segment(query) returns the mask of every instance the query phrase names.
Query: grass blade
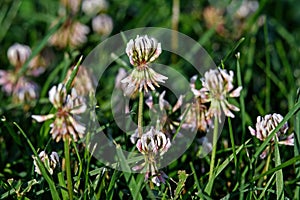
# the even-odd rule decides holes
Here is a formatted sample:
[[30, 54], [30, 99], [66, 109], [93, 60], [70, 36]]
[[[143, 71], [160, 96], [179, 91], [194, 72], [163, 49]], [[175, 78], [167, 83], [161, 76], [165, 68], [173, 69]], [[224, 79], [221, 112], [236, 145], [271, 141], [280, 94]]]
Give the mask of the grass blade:
[[127, 171], [130, 171], [130, 168], [124, 155], [120, 146], [118, 145], [116, 149], [117, 150], [117, 154], [119, 159], [119, 163], [121, 167], [122, 170], [124, 170], [123, 174], [125, 178], [127, 183], [128, 183], [129, 189], [132, 195], [133, 199], [138, 199], [142, 200], [143, 199], [141, 194], [140, 191], [140, 186], [142, 185], [136, 183], [136, 181], [132, 175], [132, 174]]
[[48, 174], [48, 173], [43, 163], [39, 157], [36, 150], [29, 139], [25, 133], [18, 124], [14, 122], [14, 124], [20, 131], [26, 140], [30, 147], [37, 159], [37, 163], [40, 170], [43, 176], [49, 185], [51, 194], [52, 195], [52, 199], [60, 199], [59, 195], [56, 189], [55, 184], [51, 178]]
[[[1, 22], [0, 40], [0, 44], [4, 38], [11, 25], [13, 20], [17, 14], [18, 11], [22, 3], [22, 1], [18, 0], [17, 1], [13, 1], [13, 2], [6, 16], [5, 21]], [[2, 9], [1, 11], [3, 11]]]
[[[294, 156], [300, 156], [300, 122], [300, 113], [299, 110], [296, 114], [295, 119], [295, 123], [294, 144]], [[300, 185], [297, 185], [295, 191], [294, 199], [295, 197], [295, 199], [300, 196]], [[295, 171], [296, 171], [296, 178], [300, 178], [300, 169], [298, 166]], [[297, 101], [295, 102], [300, 102], [300, 89], [299, 87], [297, 94]], [[300, 164], [300, 162], [298, 161], [294, 164], [299, 166]]]
[[[284, 189], [283, 174], [282, 169], [278, 169], [280, 170], [276, 171], [276, 186], [277, 200], [284, 200]], [[280, 154], [278, 146], [278, 142], [276, 139], [275, 144], [275, 167], [276, 167], [281, 165], [281, 161]]]

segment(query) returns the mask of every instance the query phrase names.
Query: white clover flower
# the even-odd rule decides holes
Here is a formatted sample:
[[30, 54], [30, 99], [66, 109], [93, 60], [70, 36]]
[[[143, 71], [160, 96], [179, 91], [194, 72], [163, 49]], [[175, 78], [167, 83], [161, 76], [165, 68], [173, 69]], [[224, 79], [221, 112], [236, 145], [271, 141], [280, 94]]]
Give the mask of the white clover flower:
[[[274, 113], [275, 114], [268, 114], [263, 117], [259, 116], [257, 118], [255, 129], [250, 126], [248, 128], [251, 134], [252, 135], [258, 138], [259, 140], [264, 141], [273, 131], [283, 119], [282, 115]], [[286, 133], [289, 127], [287, 121], [279, 130], [275, 135], [277, 139], [279, 144], [287, 145], [292, 146], [294, 145], [294, 133], [291, 134], [287, 136]], [[260, 157], [264, 158], [268, 152], [264, 151]], [[274, 138], [272, 138], [270, 142], [274, 142]]]
[[16, 102], [22, 103], [23, 102], [29, 102], [38, 98], [39, 94], [38, 93], [39, 89], [38, 85], [34, 82], [24, 77], [19, 77], [19, 78], [13, 90], [13, 100]]
[[32, 118], [39, 122], [45, 121], [49, 119], [54, 119], [54, 122], [50, 124], [51, 129], [50, 133], [52, 134], [52, 138], [59, 142], [62, 137], [65, 142], [66, 139], [70, 140], [70, 135], [76, 142], [78, 137], [82, 138], [85, 132], [85, 127], [76, 120], [74, 115], [83, 114], [86, 110], [86, 105], [82, 97], [78, 96], [75, 89], [73, 88], [70, 95], [67, 95], [66, 88], [62, 83], [57, 86], [53, 86], [49, 92], [49, 99], [50, 101], [56, 109], [56, 113], [52, 114], [44, 115], [32, 115]]
[[136, 146], [140, 152], [145, 155], [144, 156], [145, 162], [132, 168], [133, 170], [137, 171], [143, 169], [142, 172], [145, 172], [145, 180], [148, 180], [151, 175], [151, 181], [158, 186], [162, 183], [165, 183], [165, 179], [169, 177], [162, 171], [158, 169], [159, 161], [163, 155], [167, 152], [171, 145], [170, 139], [166, 137], [167, 136], [163, 133], [151, 127], [149, 131], [142, 135], [142, 137], [137, 141]]
[[149, 39], [147, 35], [141, 37], [138, 35], [135, 40], [132, 39], [127, 43], [126, 52], [130, 60], [130, 63], [134, 66], [136, 66], [142, 68], [143, 66], [152, 62], [156, 59], [158, 58], [162, 51], [161, 47], [161, 43], [158, 43], [155, 38], [150, 38]]
[[149, 131], [142, 135], [142, 137], [138, 140], [136, 145], [139, 151], [143, 154], [150, 154], [155, 153], [153, 154], [158, 154], [161, 156], [168, 150], [171, 145], [170, 139], [166, 137], [167, 136], [163, 133], [151, 127], [151, 128]]
[[136, 40], [131, 40], [127, 43], [126, 52], [129, 58], [131, 64], [135, 67], [129, 76], [120, 82], [128, 84], [127, 89], [134, 92], [138, 90], [141, 92], [144, 89], [147, 93], [149, 87], [153, 90], [155, 90], [154, 86], [159, 87], [158, 81], [164, 83], [168, 78], [154, 71], [149, 65], [152, 62], [160, 55], [161, 51], [161, 44], [157, 42], [154, 38], [150, 38], [149, 39], [147, 35], [143, 36], [137, 36]]
[[[60, 165], [58, 154], [56, 152], [52, 152], [50, 156], [50, 159], [49, 157], [44, 150], [39, 153], [39, 157], [43, 163], [47, 171], [52, 175], [57, 165]], [[37, 159], [34, 155], [33, 157], [33, 161], [35, 168], [35, 172], [40, 175], [42, 175], [42, 174], [39, 167], [38, 168]]]
[[82, 9], [85, 14], [89, 15], [93, 15], [99, 13], [99, 12], [107, 10], [108, 6], [108, 2], [105, 0], [83, 0], [82, 5]]
[[239, 108], [229, 103], [227, 100], [228, 97], [236, 97], [240, 96], [240, 91], [241, 93], [242, 87], [240, 86], [233, 90], [234, 86], [233, 85], [233, 75], [234, 77], [233, 71], [229, 71], [229, 75], [226, 70], [218, 68], [219, 69], [211, 69], [205, 73], [203, 78], [201, 79], [203, 88], [201, 88], [199, 95], [202, 95], [204, 103], [210, 102], [210, 106], [207, 115], [210, 117], [214, 116], [219, 118], [219, 122], [221, 122], [221, 113], [224, 112], [227, 117], [234, 118], [234, 114], [229, 110], [239, 111]]
[[26, 61], [30, 56], [31, 54], [31, 50], [29, 46], [17, 43], [8, 48], [7, 55], [7, 56], [11, 64], [17, 68], [20, 68]]
[[107, 36], [112, 32], [113, 28], [113, 21], [111, 17], [109, 15], [105, 14], [101, 14], [96, 16], [92, 19], [92, 27], [93, 31], [100, 35], [105, 36]]
[[83, 44], [87, 41], [87, 34], [90, 32], [89, 27], [77, 21], [70, 19], [68, 19], [56, 33], [51, 36], [49, 41], [51, 45], [55, 46], [59, 48], [64, 48], [68, 46], [75, 48], [82, 45]]

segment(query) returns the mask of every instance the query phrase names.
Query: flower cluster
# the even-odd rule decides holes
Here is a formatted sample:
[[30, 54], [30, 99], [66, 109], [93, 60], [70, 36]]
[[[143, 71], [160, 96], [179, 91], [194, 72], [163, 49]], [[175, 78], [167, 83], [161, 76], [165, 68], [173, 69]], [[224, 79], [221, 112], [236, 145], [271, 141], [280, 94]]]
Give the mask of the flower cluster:
[[[49, 157], [46, 153], [45, 151], [41, 151], [38, 156], [40, 156], [39, 157], [43, 163], [47, 171], [52, 175], [57, 165], [60, 165], [58, 154], [56, 152], [52, 152], [50, 156], [50, 159]], [[39, 167], [37, 163], [37, 157], [33, 156], [33, 161], [35, 168], [35, 172], [40, 175], [42, 175], [42, 174]]]
[[44, 115], [32, 115], [32, 118], [39, 122], [42, 122], [51, 119], [55, 120], [50, 125], [51, 129], [50, 133], [52, 134], [53, 139], [55, 139], [58, 143], [62, 137], [64, 141], [72, 139], [69, 137], [72, 137], [74, 141], [77, 141], [78, 135], [81, 139], [85, 132], [85, 127], [77, 121], [78, 116], [77, 115], [85, 112], [87, 107], [82, 97], [78, 96], [75, 89], [72, 89], [71, 94], [67, 95], [67, 91], [66, 88], [62, 83], [57, 86], [53, 86], [49, 92], [49, 99], [52, 104], [56, 110], [56, 113], [52, 114]]
[[159, 187], [160, 183], [165, 183], [165, 179], [168, 178], [166, 174], [162, 171], [158, 171], [159, 159], [167, 152], [171, 145], [170, 139], [166, 137], [167, 136], [163, 133], [151, 127], [149, 131], [142, 135], [142, 137], [137, 141], [136, 146], [140, 152], [144, 155], [146, 161], [142, 164], [134, 167], [133, 170], [137, 171], [143, 169], [142, 172], [145, 172], [145, 177], [146, 181], [151, 175], [151, 181]]
[[180, 116], [180, 120], [184, 120], [184, 123], [182, 124], [182, 128], [186, 129], [190, 129], [193, 131], [197, 130], [201, 132], [206, 132], [209, 126], [212, 126], [212, 121], [211, 116], [207, 115], [208, 108], [205, 102], [203, 93], [200, 90], [196, 89], [196, 87], [195, 83], [197, 79], [196, 75], [190, 79], [190, 84], [191, 90], [193, 94], [193, 98], [191, 103], [186, 104], [186, 111]]
[[228, 97], [238, 97], [242, 89], [241, 86], [233, 90], [234, 86], [233, 85], [233, 75], [234, 77], [233, 71], [229, 71], [229, 75], [226, 70], [218, 68], [219, 69], [211, 69], [205, 73], [203, 78], [201, 79], [203, 88], [200, 89], [198, 96], [203, 96], [203, 103], [211, 103], [207, 112], [207, 116], [212, 117], [218, 117], [220, 123], [221, 121], [221, 115], [223, 111], [227, 117], [234, 118], [234, 114], [229, 110], [239, 111], [239, 108], [229, 103], [227, 100]]
[[[77, 20], [75, 16], [80, 13], [79, 12], [81, 6], [83, 12], [88, 16], [94, 16], [92, 20], [92, 28], [94, 32], [104, 36], [106, 36], [110, 34], [113, 28], [113, 22], [110, 16], [100, 12], [106, 11], [108, 4], [105, 0], [83, 0], [81, 3], [81, 0], [61, 0], [61, 7], [59, 11], [59, 19], [67, 15], [67, 19], [55, 34], [53, 34], [49, 41], [51, 45], [61, 48], [70, 47], [74, 49], [84, 44], [87, 40], [87, 36], [90, 32], [90, 28], [86, 25]], [[52, 25], [52, 26], [58, 22], [57, 19]], [[96, 16], [97, 13], [101, 13]]]
[[148, 93], [148, 87], [155, 91], [154, 85], [159, 88], [158, 82], [164, 83], [167, 77], [160, 74], [154, 71], [149, 65], [152, 62], [161, 54], [161, 44], [157, 42], [154, 38], [150, 38], [146, 35], [144, 36], [137, 36], [135, 40], [131, 39], [128, 43], [126, 48], [126, 52], [129, 58], [131, 64], [135, 67], [130, 74], [130, 75], [121, 81], [123, 83], [127, 83], [127, 90], [134, 92], [139, 91], [141, 92], [143, 89]]
[[39, 97], [38, 90], [39, 88], [37, 84], [30, 79], [31, 76], [35, 77], [38, 76], [45, 71], [45, 67], [46, 65], [44, 59], [38, 55], [31, 59], [26, 70], [23, 74], [19, 74], [21, 68], [27, 61], [31, 55], [31, 50], [29, 46], [16, 43], [9, 48], [7, 52], [7, 56], [12, 66], [14, 67], [13, 70], [0, 70], [0, 85], [2, 86], [2, 90], [8, 95], [12, 95], [14, 102], [21, 103], [26, 103], [36, 99]]
[[[268, 114], [263, 117], [259, 116], [257, 118], [255, 129], [249, 126], [249, 130], [251, 134], [252, 135], [258, 138], [259, 140], [264, 141], [273, 131], [279, 124], [283, 119], [282, 115], [274, 113], [275, 114]], [[286, 134], [289, 127], [287, 121], [279, 130], [275, 135], [275, 137], [279, 144], [294, 146], [294, 135], [293, 133], [287, 136]], [[265, 158], [268, 152], [267, 148], [260, 156], [262, 159]], [[271, 140], [272, 144], [274, 142], [274, 138], [272, 138]]]

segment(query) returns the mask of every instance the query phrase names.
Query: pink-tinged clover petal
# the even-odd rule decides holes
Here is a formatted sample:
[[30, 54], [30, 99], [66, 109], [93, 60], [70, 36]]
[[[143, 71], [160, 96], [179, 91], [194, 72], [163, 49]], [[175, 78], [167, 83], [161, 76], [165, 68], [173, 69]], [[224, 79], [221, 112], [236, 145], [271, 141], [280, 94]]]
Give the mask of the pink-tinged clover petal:
[[38, 122], [42, 122], [53, 118], [56, 116], [53, 114], [49, 114], [47, 115], [32, 115], [32, 118], [36, 120]]
[[240, 95], [241, 89], [242, 91], [242, 86], [240, 86], [237, 88], [229, 94], [229, 97], [239, 97]]
[[278, 142], [280, 144], [292, 146], [294, 146], [294, 133], [291, 134], [285, 139]]

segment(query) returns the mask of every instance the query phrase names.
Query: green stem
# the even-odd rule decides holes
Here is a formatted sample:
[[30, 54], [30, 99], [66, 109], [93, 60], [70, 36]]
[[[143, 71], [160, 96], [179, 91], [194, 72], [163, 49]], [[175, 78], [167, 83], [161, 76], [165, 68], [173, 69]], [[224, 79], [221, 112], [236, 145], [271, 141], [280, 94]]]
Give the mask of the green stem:
[[[271, 151], [271, 146], [269, 146], [270, 150], [268, 153], [268, 155], [265, 167], [262, 173], [264, 173], [268, 171], [269, 169], [269, 168], [271, 157], [272, 152]], [[267, 178], [267, 176], [264, 176], [264, 180], [268, 179]]]
[[69, 197], [70, 200], [73, 200], [73, 192], [72, 179], [71, 175], [70, 158], [70, 148], [69, 139], [67, 138], [64, 142], [64, 146], [65, 160], [66, 164], [65, 162], [66, 169], [67, 179], [67, 185]]
[[237, 165], [237, 160], [235, 147], [234, 136], [232, 126], [231, 120], [232, 119], [228, 118], [228, 122], [229, 130], [230, 137], [232, 148], [233, 153], [234, 157], [235, 169], [238, 170]]
[[209, 182], [211, 182], [211, 186], [209, 191], [208, 192], [209, 196], [210, 194], [212, 189], [213, 181], [213, 173], [215, 162], [216, 152], [217, 146], [218, 130], [218, 118], [216, 117], [214, 117], [214, 124], [213, 141], [213, 147], [212, 151], [210, 167], [209, 176]]
[[140, 139], [143, 133], [142, 126], [143, 126], [142, 122], [143, 124], [143, 99], [144, 95], [143, 97], [143, 92], [139, 92], [139, 99], [138, 114], [138, 135]]

